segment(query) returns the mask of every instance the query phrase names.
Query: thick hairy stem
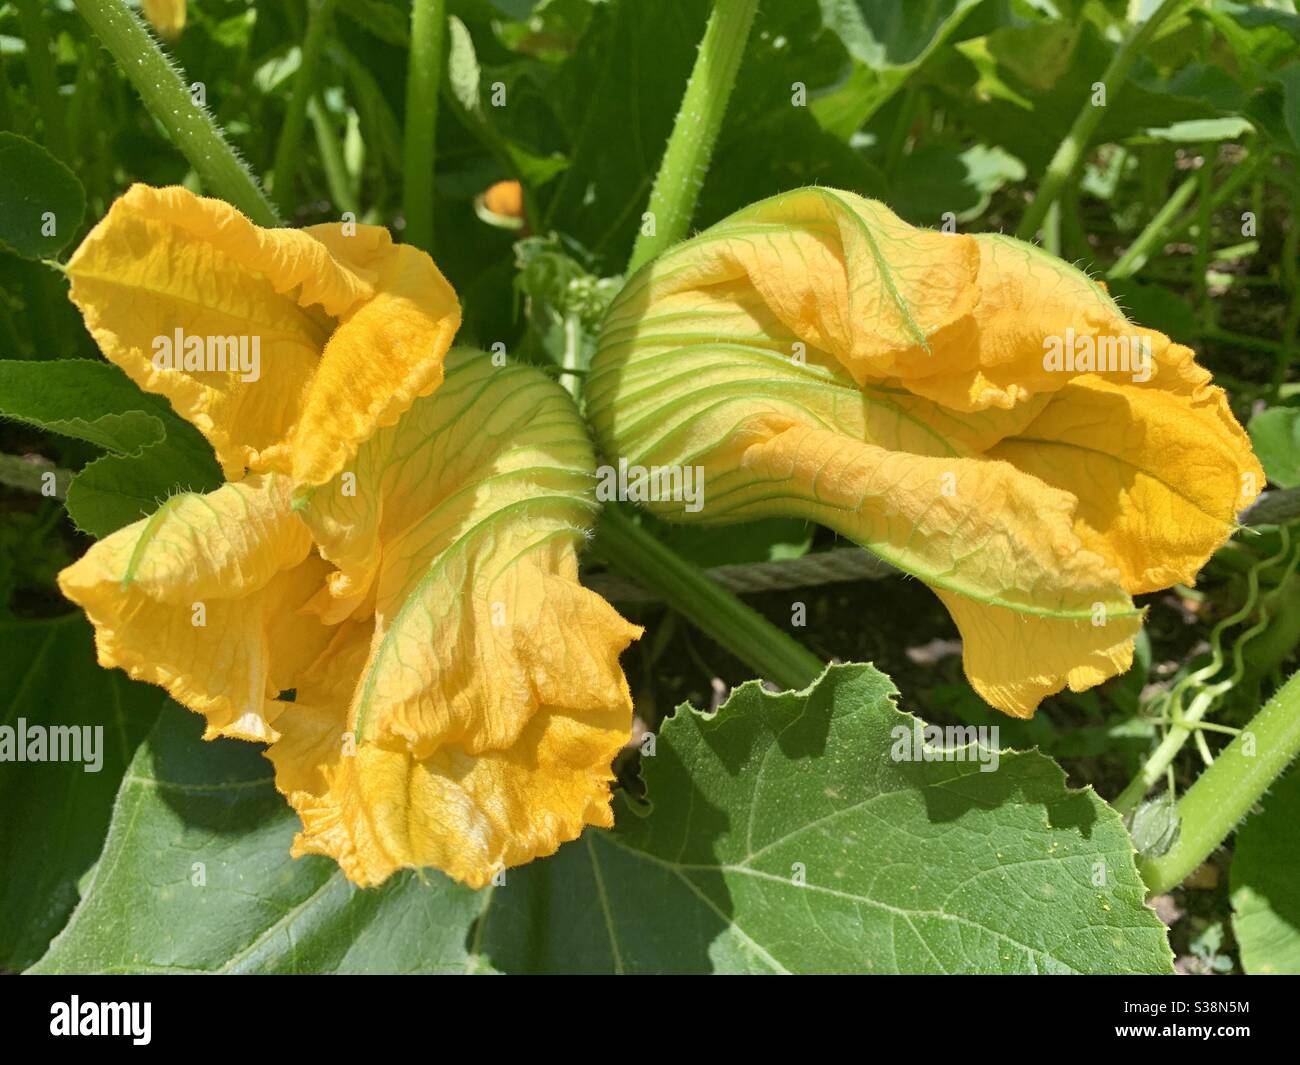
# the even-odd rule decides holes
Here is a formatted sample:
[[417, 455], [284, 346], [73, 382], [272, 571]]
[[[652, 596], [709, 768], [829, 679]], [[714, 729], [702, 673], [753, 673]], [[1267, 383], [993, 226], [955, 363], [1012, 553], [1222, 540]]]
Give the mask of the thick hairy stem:
[[134, 12], [121, 0], [74, 0], [79, 11], [129, 79], [152, 114], [163, 125], [197, 173], [206, 190], [229, 201], [253, 221], [267, 227], [279, 225], [279, 217], [251, 173], [225, 139], [207, 111], [194, 102], [189, 89], [177, 69], [166, 58]]
[[653, 232], [644, 227], [635, 244], [628, 270], [629, 275], [665, 249], [686, 236], [739, 68], [758, 0], [716, 0], [651, 193], [649, 208]]

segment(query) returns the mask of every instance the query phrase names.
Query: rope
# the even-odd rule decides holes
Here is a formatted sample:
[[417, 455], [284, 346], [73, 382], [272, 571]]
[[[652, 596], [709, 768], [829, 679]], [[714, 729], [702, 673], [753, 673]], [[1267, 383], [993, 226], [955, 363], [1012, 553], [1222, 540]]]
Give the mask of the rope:
[[[813, 553], [799, 558], [748, 564], [730, 564], [705, 569], [707, 576], [726, 589], [736, 594], [747, 594], [860, 580], [874, 580], [898, 574], [898, 570], [864, 549], [849, 547]], [[607, 572], [584, 575], [584, 584], [610, 601], [633, 602], [656, 602], [661, 598], [657, 593], [617, 574]]]
[[[722, 587], [736, 594], [749, 594], [862, 580], [876, 580], [899, 574], [899, 570], [863, 548], [845, 547], [809, 554], [799, 558], [748, 564], [729, 564], [706, 569], [705, 573]], [[1281, 524], [1300, 516], [1300, 489], [1264, 493], [1252, 508], [1241, 516], [1242, 525]], [[604, 572], [584, 575], [584, 584], [610, 601], [631, 602], [657, 602], [661, 598], [658, 593], [618, 574]]]

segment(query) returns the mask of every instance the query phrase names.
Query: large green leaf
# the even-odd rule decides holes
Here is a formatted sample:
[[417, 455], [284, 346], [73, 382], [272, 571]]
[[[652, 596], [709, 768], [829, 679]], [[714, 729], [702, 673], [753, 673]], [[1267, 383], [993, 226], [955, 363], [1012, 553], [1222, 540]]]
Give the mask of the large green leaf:
[[978, 144], [962, 149], [956, 144], [936, 142], [919, 146], [901, 160], [897, 176], [891, 184], [889, 200], [892, 208], [904, 218], [916, 225], [938, 227], [942, 225], [946, 213], [951, 212], [957, 221], [964, 222], [979, 216], [987, 207], [993, 194], [1006, 184], [1023, 180], [1027, 174], [1021, 162], [1001, 149]]
[[1300, 408], [1276, 407], [1261, 412], [1251, 419], [1248, 427], [1253, 446], [1270, 482], [1282, 488], [1300, 487]]
[[843, 87], [819, 100], [814, 111], [825, 128], [847, 139], [889, 100], [933, 51], [954, 35], [979, 0], [915, 0], [907, 5], [874, 3], [867, 0], [819, 0], [826, 25], [839, 36], [856, 65]]
[[32, 971], [43, 973], [244, 973], [473, 972], [486, 968], [468, 946], [470, 928], [481, 907], [481, 898], [436, 873], [396, 875], [382, 889], [360, 891], [349, 884], [334, 863], [324, 858], [290, 859], [288, 852], [297, 821], [273, 786], [271, 768], [253, 744], [224, 740], [200, 742], [200, 718], [169, 704], [128, 770], [117, 798], [104, 852], [68, 925]]
[[85, 207], [85, 194], [80, 183], [71, 170], [42, 147], [12, 132], [0, 132], [0, 248], [7, 248], [28, 259], [52, 258], [68, 243], [80, 225]]
[[543, 227], [560, 229], [592, 250], [606, 268], [621, 268], [635, 238], [705, 24], [707, 6], [674, 0], [648, 4], [635, 0], [615, 0], [596, 11], [575, 55], [563, 66], [551, 88], [553, 104], [571, 140], [571, 165], [559, 179], [544, 210]]
[[1231, 895], [1234, 914], [1233, 927], [1240, 949], [1243, 968], [1249, 973], [1300, 975], [1300, 835], [1295, 828], [1300, 821], [1300, 772], [1293, 771], [1276, 784], [1263, 803], [1263, 812], [1247, 820], [1237, 834], [1231, 873]]
[[103, 729], [93, 747], [95, 757], [87, 761], [0, 761], [0, 954], [0, 969], [20, 969], [38, 958], [77, 902], [77, 880], [91, 866], [103, 845], [115, 792], [135, 749], [152, 724], [164, 699], [160, 690], [129, 681], [123, 673], [97, 669], [90, 627], [79, 614], [41, 621], [0, 621], [0, 724], [18, 734], [18, 729], [86, 727]]
[[[539, 229], [557, 228], [590, 250], [601, 273], [622, 271], [633, 243], [703, 34], [708, 6], [684, 0], [615, 0], [597, 8], [575, 54], [559, 69], [546, 94], [568, 135], [570, 167], [542, 194], [546, 202]], [[883, 180], [858, 152], [820, 126], [813, 113], [812, 96], [831, 85], [851, 60], [837, 36], [823, 25], [816, 0], [787, 0], [759, 6], [698, 204], [694, 226], [704, 227], [753, 201], [799, 185], [820, 184], [883, 196]], [[807, 99], [797, 105], [795, 85]]]
[[750, 202], [802, 185], [815, 184], [844, 188], [883, 198], [886, 192], [883, 178], [861, 153], [819, 122], [821, 95], [834, 87], [853, 64], [841, 39], [824, 24], [817, 0], [786, 0], [781, 4], [760, 5], [697, 211], [695, 228], [704, 228]]
[[1283, 88], [1283, 115], [1286, 129], [1290, 137], [1293, 150], [1300, 150], [1300, 62], [1289, 65], [1278, 73], [1277, 80]]
[[174, 414], [166, 398], [143, 392], [118, 369], [107, 362], [69, 359], [46, 362], [0, 361], [0, 415], [102, 447], [110, 453], [87, 464], [72, 480], [67, 493], [68, 512], [79, 528], [99, 538], [151, 513], [162, 501], [179, 490], [207, 491], [221, 483], [221, 474], [210, 447], [196, 429]]
[[1038, 754], [1002, 754], [997, 772], [981, 773], [979, 761], [893, 762], [894, 729], [911, 729], [916, 720], [894, 709], [889, 680], [867, 665], [835, 667], [810, 691], [774, 696], [745, 684], [714, 717], [683, 708], [666, 724], [644, 772], [655, 807], [649, 817], [625, 808], [616, 833], [591, 833], [550, 859], [509, 873], [505, 884], [476, 895], [436, 875], [396, 877], [380, 890], [359, 893], [325, 860], [286, 857], [295, 821], [271, 786], [268, 768], [250, 745], [227, 741], [199, 744], [197, 718], [169, 706], [126, 774], [103, 856], [71, 921], [34, 972], [224, 972], [487, 971], [570, 971], [1166, 972], [1170, 965], [1161, 925], [1144, 905], [1128, 839], [1117, 816], [1090, 792], [1069, 791], [1055, 763]]
[[[967, 124], [986, 142], [1000, 146], [1025, 163], [1031, 173], [1042, 172], [1082, 107], [1088, 106], [1117, 48], [1089, 22], [1041, 21], [1000, 27], [982, 37], [962, 42], [946, 69], [942, 85]], [[1095, 142], [1118, 141], [1150, 129], [1166, 128], [1180, 122], [1217, 117], [1236, 100], [1213, 101], [1185, 86], [1166, 85], [1154, 79], [1149, 69], [1140, 65], [1107, 103]]]
[[714, 716], [683, 707], [662, 728], [655, 755], [642, 761], [653, 812], [646, 818], [625, 810], [615, 833], [592, 832], [551, 859], [510, 873], [506, 886], [497, 888], [480, 937], [497, 967], [515, 971], [991, 973], [1170, 972], [1172, 962], [1163, 927], [1146, 905], [1130, 842], [1118, 816], [1090, 790], [1069, 790], [1059, 766], [1039, 753], [1002, 753], [996, 771], [983, 773], [977, 761], [894, 761], [890, 749], [918, 722], [892, 705], [896, 692], [886, 676], [867, 665], [834, 666], [807, 692], [770, 695], [755, 682], [740, 687]]
[[123, 454], [135, 454], [142, 448], [159, 442], [167, 436], [162, 419], [171, 413], [166, 399], [142, 392], [126, 375], [109, 363], [71, 359], [48, 362], [0, 361], [0, 415]]

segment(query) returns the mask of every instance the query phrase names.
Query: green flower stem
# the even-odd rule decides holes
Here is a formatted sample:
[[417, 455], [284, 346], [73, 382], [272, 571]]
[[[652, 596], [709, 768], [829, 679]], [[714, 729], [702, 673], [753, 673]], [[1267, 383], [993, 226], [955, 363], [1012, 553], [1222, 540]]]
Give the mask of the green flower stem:
[[317, 94], [308, 103], [308, 116], [311, 120], [331, 197], [339, 212], [350, 212], [355, 216], [359, 215], [359, 204], [353, 192], [351, 180], [347, 170], [341, 141], [329, 115]]
[[1213, 243], [1213, 224], [1214, 206], [1213, 199], [1215, 146], [1209, 145], [1202, 148], [1202, 164], [1198, 172], [1197, 239], [1195, 262], [1194, 289], [1200, 312], [1200, 317], [1203, 328], [1212, 328], [1214, 324], [1214, 306], [1209, 294], [1209, 276]]
[[41, 115], [46, 145], [52, 153], [71, 165], [74, 161], [70, 153], [63, 116], [64, 109], [59, 96], [57, 73], [42, 15], [43, 3], [39, 0], [18, 0], [17, 7], [24, 40], [29, 78], [36, 103]]
[[[1260, 167], [1271, 158], [1269, 153], [1262, 149], [1251, 151], [1244, 160], [1233, 166], [1224, 179], [1215, 187], [1212, 198], [1211, 210], [1216, 211], [1223, 207], [1248, 182], [1257, 176]], [[1186, 233], [1198, 222], [1199, 210], [1194, 208], [1170, 228], [1168, 240], [1176, 240]], [[1259, 211], [1255, 217], [1260, 217]]]
[[1064, 257], [1073, 262], [1089, 269], [1095, 254], [1089, 243], [1088, 234], [1083, 224], [1080, 200], [1080, 190], [1078, 184], [1072, 184], [1065, 190], [1061, 202], [1061, 241]]
[[152, 114], [165, 127], [208, 191], [227, 200], [257, 224], [269, 227], [279, 225], [279, 218], [250, 172], [227, 142], [207, 111], [195, 104], [178, 70], [168, 61], [135, 13], [121, 0], [74, 0], [79, 11], [129, 79]]
[[758, 0], [716, 0], [708, 22], [652, 191], [648, 209], [654, 224], [653, 236], [643, 229], [637, 239], [628, 268], [629, 275], [646, 262], [686, 236], [736, 78], [756, 10]]
[[602, 513], [594, 549], [596, 554], [621, 573], [657, 591], [667, 603], [714, 640], [759, 673], [765, 679], [788, 689], [802, 689], [813, 683], [825, 669], [825, 663], [782, 630], [708, 578], [703, 571], [674, 553], [632, 520], [617, 504], [607, 504]]
[[288, 214], [291, 206], [295, 174], [301, 155], [301, 143], [307, 119], [308, 104], [315, 92], [316, 74], [327, 37], [335, 0], [309, 0], [309, 17], [302, 50], [301, 62], [296, 73], [288, 110], [279, 137], [274, 158], [272, 192], [276, 203], [281, 212]]
[[895, 179], [912, 129], [914, 127], [920, 96], [919, 90], [909, 85], [903, 92], [898, 115], [894, 123], [887, 146], [884, 167], [886, 175], [891, 181]]
[[[1080, 111], [1049, 164], [1043, 179], [1016, 232], [1016, 236], [1024, 240], [1033, 240], [1038, 233], [1052, 205], [1056, 202], [1081, 161], [1105, 113], [1105, 108], [1093, 105], [1090, 98]], [[1163, 22], [1190, 0], [1164, 0], [1147, 20], [1132, 27], [1115, 53], [1102, 78], [1107, 106], [1112, 106], [1132, 67]]]
[[1164, 893], [1181, 883], [1228, 835], [1300, 751], [1300, 671], [1276, 693], [1235, 740], [1224, 749], [1179, 801], [1177, 810], [1180, 821], [1180, 836], [1171, 850], [1159, 858], [1139, 860], [1139, 869], [1152, 894]]
[[1061, 254], [1061, 206], [1059, 201], [1051, 205], [1044, 217], [1041, 229], [1041, 246], [1052, 255], [1059, 258]]
[[1175, 218], [1193, 197], [1197, 188], [1197, 176], [1193, 174], [1185, 179], [1106, 274], [1106, 278], [1111, 281], [1130, 277], [1144, 266], [1153, 253], [1168, 242], [1168, 231]]
[[404, 240], [432, 254], [434, 235], [434, 186], [438, 93], [443, 63], [443, 41], [446, 25], [445, 0], [414, 0], [412, 11], [404, 136], [403, 210], [405, 221]]
[[1206, 339], [1217, 340], [1224, 343], [1275, 354], [1281, 356], [1285, 351], [1285, 347], [1280, 343], [1263, 338], [1224, 329], [1215, 325], [1203, 331], [1202, 336]]

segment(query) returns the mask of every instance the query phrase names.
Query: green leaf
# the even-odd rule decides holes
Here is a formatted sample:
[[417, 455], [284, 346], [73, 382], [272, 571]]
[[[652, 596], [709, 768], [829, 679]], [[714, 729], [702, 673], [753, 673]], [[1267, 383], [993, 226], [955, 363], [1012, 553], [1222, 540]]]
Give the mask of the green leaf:
[[52, 259], [68, 242], [80, 226], [85, 207], [85, 195], [81, 184], [71, 170], [42, 147], [14, 133], [0, 131], [0, 245], [27, 259]]
[[[641, 763], [653, 811], [643, 818], [625, 809], [614, 833], [591, 832], [552, 859], [514, 871], [496, 892], [480, 936], [497, 967], [521, 971], [989, 973], [1088, 972], [1170, 973], [1172, 959], [1161, 923], [1147, 907], [1121, 818], [1090, 790], [1070, 791], [1058, 765], [1039, 753], [1003, 753], [990, 773], [977, 760], [895, 761], [892, 755], [920, 721], [894, 708], [895, 688], [869, 665], [832, 666], [808, 691], [769, 695], [756, 681], [742, 685], [714, 716], [683, 707], [661, 728], [656, 754]], [[988, 749], [970, 746], [960, 752], [993, 765]]]
[[1118, 278], [1108, 282], [1110, 294], [1132, 320], [1141, 322], [1170, 336], [1188, 340], [1200, 334], [1202, 324], [1184, 295], [1160, 284], [1140, 282], [1131, 278]]
[[73, 478], [67, 493], [67, 511], [80, 529], [99, 538], [150, 513], [167, 497], [179, 490], [208, 491], [221, 483], [221, 474], [209, 445], [192, 425], [175, 415], [166, 398], [143, 392], [119, 369], [103, 361], [66, 359], [44, 362], [0, 361], [0, 415], [105, 448], [110, 454], [91, 462]]
[[637, 230], [689, 75], [707, 15], [707, 6], [675, 0], [650, 5], [636, 0], [617, 0], [597, 8], [574, 56], [561, 67], [547, 94], [571, 141], [571, 165], [558, 180], [546, 204], [539, 230], [558, 229], [590, 248], [606, 271], [623, 268]]
[[1296, 62], [1279, 71], [1276, 80], [1282, 89], [1282, 117], [1285, 129], [1290, 139], [1290, 147], [1292, 151], [1300, 151], [1300, 62]]
[[[850, 189], [877, 199], [886, 197], [885, 177], [857, 151], [820, 127], [807, 109], [782, 106], [769, 108], [764, 115], [750, 121], [737, 116], [726, 121], [709, 175], [699, 197], [694, 228], [702, 230], [748, 204], [807, 184]], [[772, 152], [772, 144], [783, 145], [779, 153]]]
[[161, 445], [130, 456], [108, 455], [88, 463], [70, 482], [65, 503], [69, 514], [78, 529], [99, 539], [151, 514], [170, 496], [183, 491], [207, 492], [221, 484], [219, 468], [182, 448]]
[[[708, 5], [676, 0], [649, 5], [632, 0], [617, 0], [597, 7], [576, 52], [544, 87], [543, 96], [569, 140], [562, 153], [571, 161], [564, 173], [540, 194], [539, 233], [555, 228], [590, 249], [598, 273], [615, 273], [625, 267], [703, 34]], [[752, 201], [801, 185], [822, 184], [879, 195], [885, 190], [877, 172], [842, 139], [822, 129], [809, 106], [793, 106], [792, 87], [797, 81], [811, 93], [830, 84], [850, 61], [841, 42], [823, 27], [816, 0], [786, 0], [780, 5], [760, 5], [696, 211], [695, 228], [701, 228]], [[518, 98], [510, 86], [511, 106], [489, 111], [514, 112]], [[511, 142], [522, 125], [515, 116]], [[545, 157], [541, 145], [531, 144], [533, 153]]]
[[1262, 412], [1251, 419], [1248, 430], [1257, 455], [1270, 482], [1282, 488], [1300, 487], [1300, 408], [1275, 407]]
[[[750, 203], [807, 184], [849, 189], [883, 199], [888, 191], [882, 174], [858, 150], [820, 123], [819, 94], [830, 89], [851, 62], [840, 39], [823, 25], [816, 0], [786, 0], [781, 4], [760, 4], [708, 174], [698, 201], [694, 228], [702, 229]], [[807, 95], [807, 106], [795, 106], [795, 87]]]
[[[1086, 105], [1118, 48], [1088, 22], [1042, 21], [1000, 27], [983, 37], [962, 42], [956, 49], [974, 71], [973, 81], [954, 76], [944, 83], [952, 107], [959, 109], [965, 122], [986, 142], [1002, 146], [1035, 173], [1045, 167], [1082, 106]], [[1149, 82], [1133, 74], [1106, 107], [1095, 142], [1115, 142], [1152, 128], [1168, 127], [1186, 121], [1220, 117], [1218, 106], [1170, 86]]]
[[49, 362], [0, 361], [0, 415], [86, 442], [120, 454], [136, 454], [141, 448], [160, 442], [167, 435], [161, 416], [171, 411], [165, 399], [142, 392], [124, 373], [107, 363], [85, 360], [57, 360]]
[[1146, 135], [1156, 140], [1180, 143], [1199, 143], [1240, 139], [1253, 132], [1253, 126], [1249, 121], [1238, 116], [1230, 116], [1221, 118], [1180, 121], [1164, 127], [1146, 129]]
[[870, 3], [866, 0], [819, 0], [826, 26], [838, 35], [857, 65], [844, 88], [817, 101], [813, 110], [824, 127], [846, 139], [857, 130], [889, 100], [931, 53], [953, 35], [979, 0], [934, 0], [906, 5]]
[[1300, 487], [1276, 491], [1263, 492], [1255, 503], [1240, 515], [1239, 519], [1243, 525], [1253, 526], [1286, 524], [1300, 517]]
[[[54, 532], [64, 518], [62, 502], [55, 498], [43, 498], [31, 509], [10, 508], [0, 526], [0, 618], [13, 618], [16, 596], [22, 595], [21, 609], [30, 614], [43, 614], [51, 611], [32, 608], [36, 603], [51, 604], [59, 602], [55, 584], [56, 574], [73, 560], [68, 543]], [[0, 454], [0, 474], [9, 463], [24, 461]], [[38, 492], [43, 485], [38, 476], [29, 489]], [[33, 463], [27, 463], [38, 474], [46, 471]]]
[[1300, 833], [1295, 832], [1300, 816], [1300, 772], [1292, 771], [1278, 782], [1263, 803], [1263, 812], [1247, 820], [1238, 832], [1231, 870], [1231, 899], [1234, 912], [1233, 927], [1239, 945], [1242, 964], [1247, 973], [1300, 975]]
[[979, 0], [931, 0], [908, 9], [900, 5], [883, 5], [860, 0], [819, 0], [825, 23], [839, 35], [852, 56], [872, 69], [879, 71], [913, 65], [927, 52], [952, 24], [973, 7]]
[[93, 864], [103, 845], [115, 793], [135, 749], [149, 729], [165, 697], [158, 689], [132, 682], [121, 672], [98, 669], [90, 626], [77, 614], [41, 621], [0, 621], [3, 664], [0, 668], [0, 705], [6, 708], [0, 724], [13, 731], [14, 752], [20, 729], [61, 727], [100, 729], [97, 739], [80, 753], [90, 761], [0, 761], [0, 918], [0, 969], [19, 970], [37, 959], [77, 904], [77, 880]]
[[381, 888], [364, 892], [350, 885], [333, 862], [316, 856], [294, 861], [288, 854], [297, 821], [273, 786], [271, 768], [253, 744], [226, 740], [201, 743], [201, 718], [169, 704], [130, 766], [116, 800], [104, 853], [69, 924], [31, 971], [41, 973], [244, 973], [477, 972], [486, 968], [468, 946], [468, 933], [482, 905], [482, 897], [431, 872], [423, 883], [414, 873], [395, 876]]
[[453, 97], [466, 113], [479, 121], [483, 121], [483, 111], [480, 93], [481, 69], [478, 62], [471, 34], [465, 24], [454, 15], [448, 17], [448, 37], [447, 82]]
[[1001, 149], [977, 144], [962, 150], [956, 145], [936, 142], [919, 146], [901, 159], [897, 178], [891, 184], [890, 205], [903, 217], [917, 225], [940, 227], [945, 213], [953, 212], [956, 221], [965, 222], [980, 216], [988, 206], [993, 194], [1006, 184], [1024, 180], [1027, 171], [1019, 161]]

